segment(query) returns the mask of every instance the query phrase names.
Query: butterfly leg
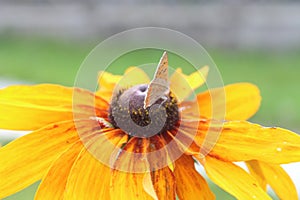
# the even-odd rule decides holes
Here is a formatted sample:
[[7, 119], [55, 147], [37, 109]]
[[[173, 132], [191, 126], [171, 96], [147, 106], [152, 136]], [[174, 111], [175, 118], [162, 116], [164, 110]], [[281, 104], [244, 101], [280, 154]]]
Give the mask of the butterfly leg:
[[103, 118], [97, 117], [90, 117], [91, 120], [95, 120], [96, 121], [101, 125], [105, 126], [107, 128], [113, 128], [113, 125], [107, 121]]
[[160, 109], [161, 105], [163, 105], [168, 99], [168, 97], [164, 96], [160, 98], [164, 99], [163, 100], [160, 104], [159, 107]]

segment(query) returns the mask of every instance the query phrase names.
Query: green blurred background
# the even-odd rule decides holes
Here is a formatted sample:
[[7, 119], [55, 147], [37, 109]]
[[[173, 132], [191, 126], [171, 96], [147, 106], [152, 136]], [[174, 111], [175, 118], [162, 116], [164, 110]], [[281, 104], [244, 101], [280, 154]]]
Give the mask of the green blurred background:
[[[259, 122], [268, 126], [279, 126], [295, 130], [300, 130], [300, 108], [299, 104], [300, 100], [299, 84], [300, 66], [300, 48], [296, 49], [281, 51], [269, 51], [258, 49], [241, 49], [231, 50], [219, 48], [206, 48], [218, 67], [223, 78], [224, 83], [227, 84], [238, 82], [250, 82], [256, 84], [260, 89], [263, 98], [261, 108], [252, 121]], [[72, 86], [74, 82], [77, 71], [85, 58], [93, 48], [97, 45], [99, 41], [90, 42], [71, 41], [67, 41], [59, 39], [18, 37], [13, 37], [4, 35], [0, 36], [0, 77], [4, 77], [26, 81], [30, 83], [54, 83]], [[123, 65], [118, 73], [122, 73], [123, 69], [136, 63], [136, 60], [124, 60]], [[150, 52], [149, 58], [158, 58], [161, 56], [156, 52]]]
[[[162, 4], [157, 1], [153, 4], [146, 0], [139, 2], [133, 0], [124, 7], [107, 1], [88, 1], [84, 3], [77, 1], [71, 2], [67, 0], [60, 2], [49, 0], [31, 1], [27, 0], [21, 3], [17, 1], [4, 1], [0, 3], [0, 57], [0, 81], [35, 83], [54, 83], [69, 86], [73, 85], [77, 71], [85, 57], [100, 41], [113, 34], [131, 28], [145, 26], [157, 26], [166, 27], [181, 31], [198, 40], [206, 49], [220, 70], [225, 84], [240, 82], [250, 82], [255, 84], [261, 89], [262, 101], [261, 109], [250, 121], [255, 122], [268, 126], [278, 126], [290, 129], [300, 133], [300, 94], [299, 90], [300, 82], [299, 76], [300, 72], [300, 4], [293, 1], [288, 1], [284, 4], [276, 2], [258, 1], [259, 5], [241, 1], [237, 4], [224, 4], [218, 0], [208, 4], [200, 0], [189, 1], [184, 4], [177, 1], [168, 1]], [[35, 184], [27, 189], [5, 199], [10, 200], [32, 200], [38, 184]], [[211, 187], [217, 194], [217, 199], [232, 199], [232, 197], [210, 182]], [[124, 60], [120, 68], [124, 68], [134, 64], [135, 60]], [[154, 10], [164, 14], [163, 16], [155, 15]], [[274, 17], [278, 12], [282, 13], [278, 18]], [[160, 57], [153, 53], [152, 57]]]

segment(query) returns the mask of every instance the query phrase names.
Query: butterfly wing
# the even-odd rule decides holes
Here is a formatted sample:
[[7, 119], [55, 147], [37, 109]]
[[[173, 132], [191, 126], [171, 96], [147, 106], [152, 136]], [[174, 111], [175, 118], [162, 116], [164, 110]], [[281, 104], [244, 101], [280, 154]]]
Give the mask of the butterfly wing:
[[144, 102], [144, 108], [146, 108], [152, 105], [160, 98], [164, 95], [169, 92], [168, 72], [168, 57], [166, 52], [164, 52], [160, 60], [158, 65], [153, 79], [148, 86], [147, 92], [146, 95]]

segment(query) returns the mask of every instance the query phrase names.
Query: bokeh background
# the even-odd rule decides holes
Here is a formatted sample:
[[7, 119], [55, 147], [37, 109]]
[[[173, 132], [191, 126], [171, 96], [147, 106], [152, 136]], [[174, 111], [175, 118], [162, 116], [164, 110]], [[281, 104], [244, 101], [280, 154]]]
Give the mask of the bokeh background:
[[[260, 88], [263, 99], [260, 111], [250, 120], [268, 126], [280, 126], [300, 133], [300, 89], [300, 2], [296, 0], [277, 1], [257, 0], [239, 0], [219, 1], [189, 0], [185, 1], [173, 0], [167, 0], [163, 2], [156, 0], [130, 0], [121, 2], [116, 0], [104, 0], [100, 1], [92, 0], [83, 1], [75, 0], [0, 0], [0, 87], [17, 83], [57, 83], [72, 87], [78, 69], [82, 61], [97, 44], [108, 37], [121, 31], [136, 27], [155, 26], [173, 29], [184, 33], [195, 39], [205, 47], [219, 68], [225, 84], [245, 81], [254, 83]], [[7, 199], [16, 199], [29, 200], [33, 198], [37, 183], [29, 188]], [[228, 195], [211, 183], [212, 188], [218, 193], [218, 199], [233, 199]], [[292, 176], [300, 176], [300, 170], [293, 170]]]

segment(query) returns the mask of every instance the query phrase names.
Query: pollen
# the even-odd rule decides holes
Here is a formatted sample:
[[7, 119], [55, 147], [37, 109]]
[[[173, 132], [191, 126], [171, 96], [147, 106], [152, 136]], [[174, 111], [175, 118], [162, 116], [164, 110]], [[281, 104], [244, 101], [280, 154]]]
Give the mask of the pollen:
[[179, 113], [177, 101], [174, 95], [170, 92], [160, 98], [152, 105], [144, 109], [144, 101], [146, 97], [147, 90], [148, 84], [142, 84], [130, 88], [126, 90], [121, 90], [113, 95], [109, 110], [109, 118], [112, 125], [117, 128], [121, 129], [131, 136], [142, 137], [148, 137], [168, 131], [173, 129], [178, 126], [179, 120]]

